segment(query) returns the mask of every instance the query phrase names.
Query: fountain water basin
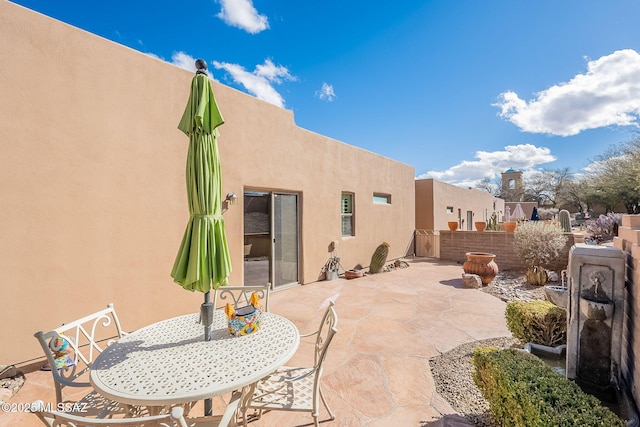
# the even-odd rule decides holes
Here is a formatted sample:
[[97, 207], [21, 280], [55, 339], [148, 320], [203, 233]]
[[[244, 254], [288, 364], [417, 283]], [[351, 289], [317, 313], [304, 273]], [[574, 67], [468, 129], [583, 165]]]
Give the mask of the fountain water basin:
[[595, 300], [581, 296], [579, 305], [581, 313], [588, 319], [603, 321], [612, 317], [615, 307], [612, 301], [602, 301]]
[[563, 308], [567, 308], [568, 302], [569, 291], [567, 287], [556, 285], [548, 285], [544, 287], [545, 296], [546, 294], [547, 299], [557, 306]]

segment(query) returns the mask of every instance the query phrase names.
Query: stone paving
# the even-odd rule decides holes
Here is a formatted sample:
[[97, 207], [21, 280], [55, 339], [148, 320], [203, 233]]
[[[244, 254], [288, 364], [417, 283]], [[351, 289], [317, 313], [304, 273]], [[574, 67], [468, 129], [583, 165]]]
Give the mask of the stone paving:
[[[323, 383], [328, 402], [336, 414], [336, 421], [328, 421], [324, 407], [320, 412], [321, 425], [342, 427], [353, 426], [379, 427], [393, 425], [403, 426], [460, 427], [469, 425], [436, 391], [429, 365], [429, 359], [467, 342], [510, 335], [504, 320], [505, 302], [477, 289], [465, 289], [462, 284], [462, 265], [425, 258], [408, 258], [409, 267], [351, 280], [342, 279], [318, 282], [272, 293], [271, 311], [291, 319], [302, 333], [314, 331], [329, 300], [333, 300], [339, 317], [338, 332], [327, 357]], [[26, 383], [8, 402], [31, 402], [37, 399], [53, 403], [55, 399], [50, 373], [36, 371], [26, 374]], [[270, 412], [249, 425], [255, 427], [312, 425], [312, 417], [307, 413]], [[37, 426], [41, 423], [33, 414], [0, 413], [0, 426]], [[304, 342], [288, 365], [310, 365], [311, 343]], [[214, 399], [214, 412], [224, 408], [224, 396]], [[198, 404], [194, 410], [196, 414], [202, 409]]]

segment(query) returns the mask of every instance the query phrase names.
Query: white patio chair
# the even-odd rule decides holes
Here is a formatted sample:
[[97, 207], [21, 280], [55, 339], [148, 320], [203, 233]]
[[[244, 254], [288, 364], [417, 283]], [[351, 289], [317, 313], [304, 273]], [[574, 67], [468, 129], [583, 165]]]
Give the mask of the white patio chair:
[[44, 403], [40, 401], [32, 404], [35, 408], [31, 410], [33, 411], [47, 427], [108, 427], [112, 426], [117, 427], [190, 427], [184, 417], [183, 407], [175, 407], [167, 414], [140, 417], [122, 418], [98, 419], [76, 415], [66, 412], [52, 411], [44, 409]]
[[[91, 387], [87, 375], [93, 361], [109, 344], [126, 334], [122, 329], [112, 302], [107, 308], [79, 319], [73, 321], [47, 332], [38, 331], [34, 335], [38, 340], [46, 356], [54, 381], [57, 403], [63, 402], [63, 388], [68, 387], [80, 388], [85, 387]], [[81, 406], [88, 408], [96, 415], [101, 418], [117, 412], [126, 412], [125, 408], [93, 391], [91, 391], [78, 402], [85, 404]], [[61, 336], [67, 338], [71, 351], [68, 357], [74, 362], [65, 367], [56, 368], [56, 355], [50, 347], [51, 340]]]
[[338, 318], [334, 308], [334, 304], [332, 300], [325, 312], [318, 330], [308, 334], [301, 335], [301, 337], [315, 336], [314, 363], [313, 367], [294, 367], [284, 366], [269, 376], [257, 382], [251, 388], [242, 407], [244, 426], [247, 426], [248, 418], [247, 411], [254, 408], [254, 413], [248, 416], [253, 420], [260, 418], [263, 411], [277, 410], [310, 412], [314, 420], [315, 427], [319, 425], [319, 403], [321, 399], [332, 421], [336, 418], [328, 405], [321, 386], [321, 379], [323, 371], [323, 365], [330, 344], [337, 331]]
[[47, 409], [42, 401], [37, 401], [32, 404], [31, 412], [35, 413], [46, 426], [53, 427], [158, 427], [237, 427], [236, 415], [241, 397], [241, 393], [234, 393], [223, 415], [209, 416], [189, 418], [185, 416], [183, 406], [178, 406], [171, 408], [169, 413], [148, 416], [119, 418], [111, 418], [103, 419], [83, 416], [66, 412], [52, 411]]
[[263, 302], [262, 311], [267, 312], [269, 311], [269, 297], [271, 290], [271, 284], [269, 283], [264, 285], [246, 286], [222, 286], [215, 290], [213, 304], [214, 308], [220, 308], [219, 306], [225, 305], [228, 302], [233, 304], [236, 308], [239, 307], [250, 305], [250, 299], [253, 292], [257, 292], [258, 296]]

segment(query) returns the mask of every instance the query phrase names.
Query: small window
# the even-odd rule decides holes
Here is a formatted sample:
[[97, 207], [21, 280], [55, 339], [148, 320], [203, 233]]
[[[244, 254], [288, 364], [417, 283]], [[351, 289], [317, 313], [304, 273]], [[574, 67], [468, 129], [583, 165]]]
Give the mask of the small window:
[[451, 206], [447, 206], [446, 209], [446, 213], [449, 214], [453, 214], [454, 212], [454, 208]]
[[353, 193], [342, 193], [341, 204], [342, 230], [342, 236], [354, 236], [354, 221], [353, 214], [354, 210], [353, 201]]
[[516, 188], [516, 183], [515, 179], [509, 179], [508, 184], [508, 188], [512, 190]]
[[374, 193], [373, 196], [373, 203], [378, 204], [391, 204], [391, 195], [387, 194], [378, 193]]

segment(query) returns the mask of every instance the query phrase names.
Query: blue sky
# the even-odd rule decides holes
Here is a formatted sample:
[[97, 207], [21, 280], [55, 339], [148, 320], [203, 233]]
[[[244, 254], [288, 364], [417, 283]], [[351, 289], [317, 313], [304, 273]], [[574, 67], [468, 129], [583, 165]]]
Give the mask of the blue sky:
[[183, 0], [179, 2], [139, 0], [82, 1], [78, 0], [15, 0], [16, 3], [134, 49], [191, 70], [194, 58], [205, 58], [215, 80], [293, 112], [298, 126], [414, 166], [416, 177], [431, 177], [467, 187], [484, 178], [493, 179], [509, 167], [532, 172], [567, 167], [578, 174], [611, 145], [637, 138], [640, 107], [640, 2], [636, 0], [458, 0], [377, 2], [356, 0], [293, 1], [275, 0]]

